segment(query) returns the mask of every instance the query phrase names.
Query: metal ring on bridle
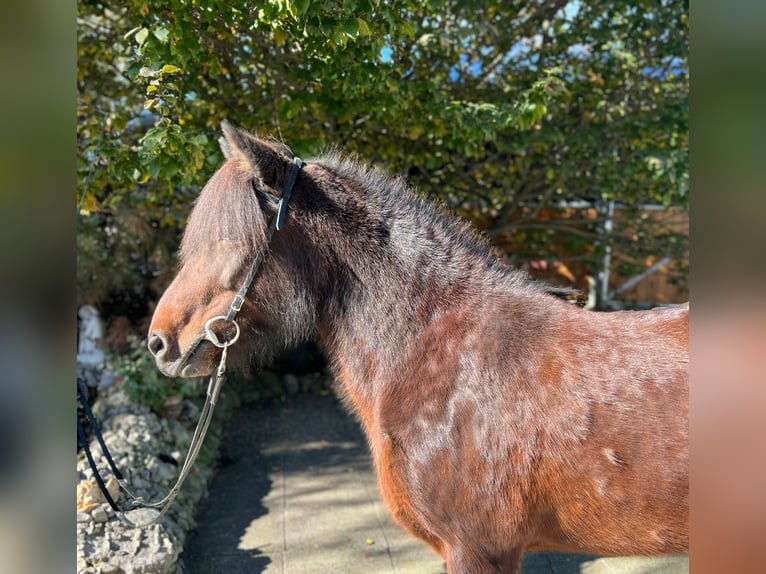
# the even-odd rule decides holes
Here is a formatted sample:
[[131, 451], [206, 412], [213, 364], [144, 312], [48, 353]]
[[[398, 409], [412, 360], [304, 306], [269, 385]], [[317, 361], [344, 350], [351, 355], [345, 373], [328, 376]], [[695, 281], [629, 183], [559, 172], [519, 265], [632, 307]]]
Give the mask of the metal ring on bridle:
[[[237, 341], [240, 335], [240, 329], [238, 323], [233, 319], [228, 319], [225, 315], [220, 315], [212, 318], [206, 322], [204, 327], [207, 340], [217, 347], [221, 348], [225, 348], [231, 345]], [[233, 324], [236, 330], [234, 337], [230, 340], [222, 343], [211, 327], [212, 323], [220, 320], [226, 321]]]

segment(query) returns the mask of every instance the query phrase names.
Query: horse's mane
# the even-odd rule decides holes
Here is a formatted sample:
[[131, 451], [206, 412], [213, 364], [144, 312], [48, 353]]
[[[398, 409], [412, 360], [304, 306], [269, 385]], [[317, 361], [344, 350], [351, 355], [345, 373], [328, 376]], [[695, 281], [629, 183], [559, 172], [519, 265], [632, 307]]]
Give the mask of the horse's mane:
[[231, 243], [246, 251], [246, 256], [254, 256], [264, 243], [266, 227], [264, 223], [261, 206], [255, 195], [254, 181], [231, 161], [224, 164], [208, 182], [198, 196], [193, 210], [187, 222], [180, 249], [180, 258], [182, 263], [187, 260], [196, 252], [201, 251], [221, 242]]
[[[451, 214], [446, 207], [424, 198], [411, 187], [403, 176], [392, 176], [354, 156], [343, 154], [338, 149], [332, 149], [309, 161], [345, 180], [361, 191], [364, 203], [372, 213], [406, 228], [413, 244], [441, 243], [460, 252], [464, 256], [440, 262], [445, 265], [459, 266], [468, 263], [482, 265], [498, 282], [511, 283], [512, 287], [564, 296], [572, 295], [575, 291], [551, 286], [534, 280], [521, 270], [507, 268], [493, 254], [490, 242], [465, 221]], [[254, 257], [262, 248], [265, 240], [266, 224], [260, 202], [265, 200], [256, 196], [256, 184], [252, 177], [235, 162], [229, 161], [218, 170], [200, 193], [187, 223], [180, 249], [181, 264], [197, 252], [225, 242], [243, 251], [246, 257]]]
[[360, 161], [358, 157], [345, 155], [335, 148], [313, 160], [319, 165], [365, 188], [365, 201], [373, 208], [381, 213], [393, 214], [400, 213], [405, 217], [421, 222], [420, 229], [439, 230], [451, 244], [460, 246], [471, 254], [475, 260], [482, 261], [491, 273], [498, 276], [502, 282], [511, 282], [515, 288], [522, 287], [564, 298], [579, 294], [575, 289], [554, 286], [531, 278], [522, 270], [505, 266], [493, 253], [493, 247], [490, 241], [462, 218], [457, 217], [444, 205], [425, 198], [421, 195], [401, 176], [391, 176], [384, 171], [370, 164]]

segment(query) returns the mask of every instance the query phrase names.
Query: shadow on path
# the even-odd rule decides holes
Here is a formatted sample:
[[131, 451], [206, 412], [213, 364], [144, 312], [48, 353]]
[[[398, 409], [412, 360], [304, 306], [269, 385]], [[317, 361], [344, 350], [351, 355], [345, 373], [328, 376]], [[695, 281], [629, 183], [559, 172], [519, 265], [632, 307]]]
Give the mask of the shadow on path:
[[[289, 400], [284, 404], [258, 403], [239, 408], [226, 425], [217, 471], [197, 518], [197, 528], [192, 532], [180, 558], [185, 573], [194, 574], [282, 571], [274, 562], [284, 561], [288, 550], [287, 542], [300, 535], [296, 528], [286, 532], [285, 514], [289, 502], [299, 526], [311, 530], [323, 525], [313, 517], [312, 523], [301, 523], [303, 512], [291, 502], [320, 493], [320, 511], [327, 519], [320, 522], [333, 522], [333, 489], [343, 489], [345, 474], [371, 472], [366, 442], [359, 426], [332, 397], [305, 395]], [[317, 513], [310, 503], [305, 512]], [[253, 528], [262, 522], [263, 528]]]
[[[266, 514], [267, 510], [262, 503], [263, 498], [272, 490], [272, 484], [267, 471], [274, 464], [262, 452], [263, 441], [273, 422], [274, 412], [267, 412], [260, 406], [254, 413], [252, 408], [236, 410], [225, 429], [216, 474], [210, 486], [209, 493], [197, 517], [197, 527], [191, 534], [180, 557], [184, 572], [203, 574], [217, 573], [262, 572], [271, 561], [258, 550], [243, 550], [239, 548], [239, 541], [242, 533], [252, 521]], [[256, 416], [259, 422], [254, 424], [243, 419]]]

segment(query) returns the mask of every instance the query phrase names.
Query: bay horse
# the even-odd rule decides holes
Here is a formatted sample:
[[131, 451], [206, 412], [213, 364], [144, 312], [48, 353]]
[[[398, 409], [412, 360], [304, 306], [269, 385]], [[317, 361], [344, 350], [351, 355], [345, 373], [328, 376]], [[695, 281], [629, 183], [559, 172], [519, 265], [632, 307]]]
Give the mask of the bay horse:
[[[358, 417], [368, 440], [382, 496], [396, 521], [443, 556], [449, 573], [519, 572], [524, 551], [545, 549], [610, 555], [687, 553], [688, 545], [688, 304], [646, 311], [592, 312], [551, 295], [551, 289], [503, 266], [469, 226], [415, 194], [401, 178], [392, 178], [335, 152], [301, 164], [284, 144], [258, 138], [224, 122], [221, 144], [226, 160], [200, 193], [180, 241], [180, 270], [157, 304], [147, 341], [159, 369], [168, 376], [199, 377], [213, 372], [222, 348], [211, 343], [206, 321], [225, 312], [256, 258], [262, 263], [251, 284], [246, 282], [236, 326], [242, 340], [231, 348], [231, 359], [244, 368], [263, 365], [281, 352], [311, 338], [319, 342], [334, 372], [344, 402]], [[283, 228], [271, 236], [270, 222], [281, 216]], [[223, 338], [234, 328], [224, 320], [218, 326]]]

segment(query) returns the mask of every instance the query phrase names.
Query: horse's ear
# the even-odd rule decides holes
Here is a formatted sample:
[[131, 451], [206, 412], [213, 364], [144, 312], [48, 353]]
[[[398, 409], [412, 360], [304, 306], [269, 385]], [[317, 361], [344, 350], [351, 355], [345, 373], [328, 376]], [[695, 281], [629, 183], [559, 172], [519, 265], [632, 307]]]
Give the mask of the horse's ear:
[[287, 147], [279, 143], [260, 139], [236, 127], [224, 119], [221, 125], [224, 136], [218, 140], [224, 155], [228, 160], [235, 160], [243, 170], [266, 185], [278, 189], [282, 189], [285, 172], [289, 173], [294, 155]]
[[222, 152], [226, 160], [232, 159], [233, 155], [226, 138], [222, 136], [219, 138], [218, 142]]
[[223, 120], [221, 126], [223, 137], [219, 138], [219, 143], [222, 151], [226, 159], [246, 159], [243, 148], [248, 148], [248, 139], [254, 139], [245, 132], [237, 128], [227, 120]]

